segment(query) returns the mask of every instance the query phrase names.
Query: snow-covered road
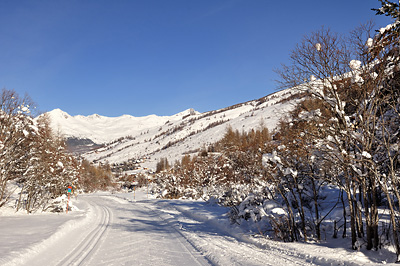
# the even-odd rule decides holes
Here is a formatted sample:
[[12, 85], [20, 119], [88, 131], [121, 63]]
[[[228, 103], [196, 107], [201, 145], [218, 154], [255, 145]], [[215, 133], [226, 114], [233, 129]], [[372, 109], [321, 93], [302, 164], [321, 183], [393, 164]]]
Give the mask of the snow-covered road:
[[[352, 262], [335, 259], [335, 255], [328, 254], [329, 249], [321, 247], [312, 247], [316, 249], [309, 255], [304, 251], [312, 248], [301, 245], [298, 250], [295, 243], [290, 247], [283, 243], [266, 240], [261, 243], [239, 234], [232, 228], [224, 215], [227, 209], [197, 201], [167, 200], [148, 199], [144, 193], [137, 193], [135, 200], [132, 193], [122, 194], [99, 193], [88, 195], [83, 195], [72, 201], [79, 210], [64, 214], [15, 215], [0, 217], [0, 231], [2, 238], [0, 245], [0, 265], [137, 265], [302, 265], [356, 265], [368, 261], [357, 255]], [[348, 254], [346, 250], [334, 250], [338, 253]]]
[[[81, 261], [89, 265], [209, 265], [208, 260], [184, 239], [184, 238], [175, 228], [158, 216], [158, 213], [151, 208], [151, 201], [143, 201], [131, 202], [111, 196], [87, 196], [86, 199], [96, 210], [96, 216], [100, 216], [92, 237], [90, 232], [88, 236], [90, 239], [88, 248], [78, 249], [70, 254], [72, 258], [75, 254], [79, 253], [77, 262]], [[86, 237], [82, 246], [86, 246]], [[69, 263], [63, 265], [72, 265], [67, 261]]]
[[[26, 246], [18, 247], [22, 250], [10, 251], [19, 254], [6, 263], [10, 265], [57, 265], [61, 266], [68, 265], [211, 265], [206, 257], [194, 248], [175, 228], [161, 218], [156, 211], [151, 208], [151, 201], [146, 200], [134, 202], [126, 200], [108, 194], [80, 195], [77, 204], [84, 214], [69, 212], [70, 218], [66, 220], [66, 214], [59, 215], [60, 220], [66, 222], [61, 226], [56, 223], [49, 223], [48, 227], [57, 227], [48, 238], [39, 230], [44, 239], [37, 238], [37, 243], [30, 243]], [[46, 216], [32, 216], [32, 232], [46, 226]], [[20, 236], [22, 241], [30, 236]], [[55, 217], [51, 215], [47, 217]]]

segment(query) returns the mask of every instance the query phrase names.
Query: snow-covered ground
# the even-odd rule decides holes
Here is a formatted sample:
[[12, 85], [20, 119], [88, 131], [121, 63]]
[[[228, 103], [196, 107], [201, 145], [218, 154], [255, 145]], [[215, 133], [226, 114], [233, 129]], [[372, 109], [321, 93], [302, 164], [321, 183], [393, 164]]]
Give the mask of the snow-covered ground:
[[39, 214], [27, 215], [8, 213], [3, 210], [0, 220], [0, 265], [179, 265], [349, 265], [369, 265], [390, 264], [396, 258], [393, 254], [383, 250], [358, 252], [350, 249], [348, 240], [333, 240], [328, 236], [329, 242], [320, 244], [294, 243], [283, 243], [257, 236], [251, 236], [241, 228], [230, 224], [226, 216], [228, 209], [200, 201], [178, 200], [159, 200], [147, 195], [145, 190], [134, 193], [99, 193], [84, 195], [71, 199], [76, 208], [67, 214]]

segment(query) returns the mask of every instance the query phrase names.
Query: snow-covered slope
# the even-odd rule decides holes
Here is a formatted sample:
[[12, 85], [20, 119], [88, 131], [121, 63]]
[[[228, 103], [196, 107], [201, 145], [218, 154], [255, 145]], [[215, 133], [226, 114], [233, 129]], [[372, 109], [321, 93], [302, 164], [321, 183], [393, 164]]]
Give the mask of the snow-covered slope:
[[280, 118], [286, 115], [293, 107], [295, 102], [301, 97], [294, 90], [283, 90], [259, 99], [239, 104], [218, 110], [200, 113], [190, 109], [172, 116], [159, 116], [153, 115], [142, 117], [135, 117], [127, 115], [112, 118], [97, 115], [83, 116], [71, 116], [58, 109], [49, 112], [53, 129], [62, 133], [66, 137], [89, 139], [98, 144], [104, 144], [102, 148], [83, 154], [88, 160], [95, 161], [118, 163], [145, 158], [147, 159], [141, 163], [143, 167], [154, 169], [157, 162], [162, 158], [166, 158], [172, 163], [181, 158], [183, 154], [196, 153], [202, 148], [221, 139], [229, 126], [240, 131], [247, 131], [264, 125], [271, 130], [275, 128]]
[[161, 125], [170, 120], [179, 120], [183, 117], [192, 114], [199, 114], [191, 108], [187, 110], [172, 116], [161, 116], [151, 115], [143, 117], [136, 117], [129, 115], [124, 115], [117, 117], [107, 117], [96, 114], [88, 116], [80, 116], [82, 115], [72, 116], [60, 109], [56, 109], [47, 113], [50, 117], [53, 130], [62, 134], [67, 138], [70, 137], [86, 139], [90, 139], [97, 144], [101, 144], [108, 143], [125, 136], [134, 136], [150, 129]]

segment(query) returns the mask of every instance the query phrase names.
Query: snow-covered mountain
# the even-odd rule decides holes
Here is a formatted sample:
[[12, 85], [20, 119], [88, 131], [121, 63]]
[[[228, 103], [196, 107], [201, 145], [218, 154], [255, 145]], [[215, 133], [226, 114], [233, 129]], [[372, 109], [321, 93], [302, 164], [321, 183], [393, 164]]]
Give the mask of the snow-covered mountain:
[[62, 134], [67, 138], [71, 137], [83, 139], [89, 139], [98, 144], [106, 144], [122, 137], [130, 136], [134, 136], [155, 127], [163, 125], [167, 121], [181, 120], [185, 116], [200, 114], [192, 109], [186, 110], [172, 116], [161, 116], [151, 115], [143, 117], [136, 117], [129, 115], [124, 115], [117, 117], [108, 117], [95, 114], [87, 116], [78, 115], [76, 116], [72, 116], [65, 112], [59, 109], [56, 109], [47, 113], [50, 117], [53, 130]]
[[218, 110], [200, 113], [192, 109], [170, 116], [161, 116], [151, 115], [143, 117], [135, 117], [128, 115], [117, 117], [106, 117], [95, 114], [88, 116], [71, 116], [58, 108], [48, 113], [50, 117], [53, 130], [59, 132], [71, 140], [83, 139], [87, 142], [93, 141], [93, 145], [102, 144], [100, 148], [87, 152], [83, 156], [89, 160], [99, 162], [120, 163], [135, 160], [142, 159], [142, 166], [148, 168], [155, 168], [156, 163], [162, 158], [166, 158], [172, 163], [179, 159], [185, 154], [196, 153], [202, 148], [221, 139], [229, 126], [240, 131], [247, 131], [264, 125], [270, 129], [274, 129], [281, 118], [290, 111], [301, 96], [296, 91], [288, 89], [274, 93], [259, 99], [239, 104]]

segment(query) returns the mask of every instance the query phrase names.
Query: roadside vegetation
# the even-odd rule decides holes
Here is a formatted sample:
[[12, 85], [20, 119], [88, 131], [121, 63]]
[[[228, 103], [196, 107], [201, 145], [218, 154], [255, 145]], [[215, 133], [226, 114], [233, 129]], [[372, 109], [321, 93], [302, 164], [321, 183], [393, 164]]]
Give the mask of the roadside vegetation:
[[60, 210], [54, 203], [57, 198], [66, 194], [69, 185], [76, 191], [92, 191], [113, 186], [112, 174], [108, 168], [93, 165], [85, 161], [76, 159], [68, 152], [63, 138], [52, 132], [49, 123], [49, 119], [45, 116], [40, 116], [36, 121], [30, 112], [34, 109], [32, 101], [28, 96], [20, 97], [15, 91], [3, 89], [0, 93], [0, 207], [11, 203], [16, 211], [25, 211], [29, 213], [49, 209]]
[[399, 224], [400, 204], [400, 138], [400, 109], [399, 4], [381, 0], [382, 8], [375, 10], [378, 14], [392, 16], [395, 22], [377, 31], [372, 23], [362, 25], [344, 37], [324, 28], [305, 36], [290, 54], [290, 62], [277, 70], [282, 88], [291, 88], [305, 95], [303, 100], [279, 125], [275, 132], [269, 132], [260, 122], [260, 127], [239, 132], [229, 128], [221, 141], [207, 147], [196, 156], [186, 156], [172, 166], [164, 161], [160, 164], [156, 180], [158, 193], [166, 198], [188, 198], [212, 200], [231, 208], [230, 216], [231, 222], [240, 224], [250, 221], [256, 224], [260, 234], [287, 241], [321, 241], [329, 237], [348, 237], [353, 249], [377, 250], [383, 246], [391, 244], [400, 260]]

